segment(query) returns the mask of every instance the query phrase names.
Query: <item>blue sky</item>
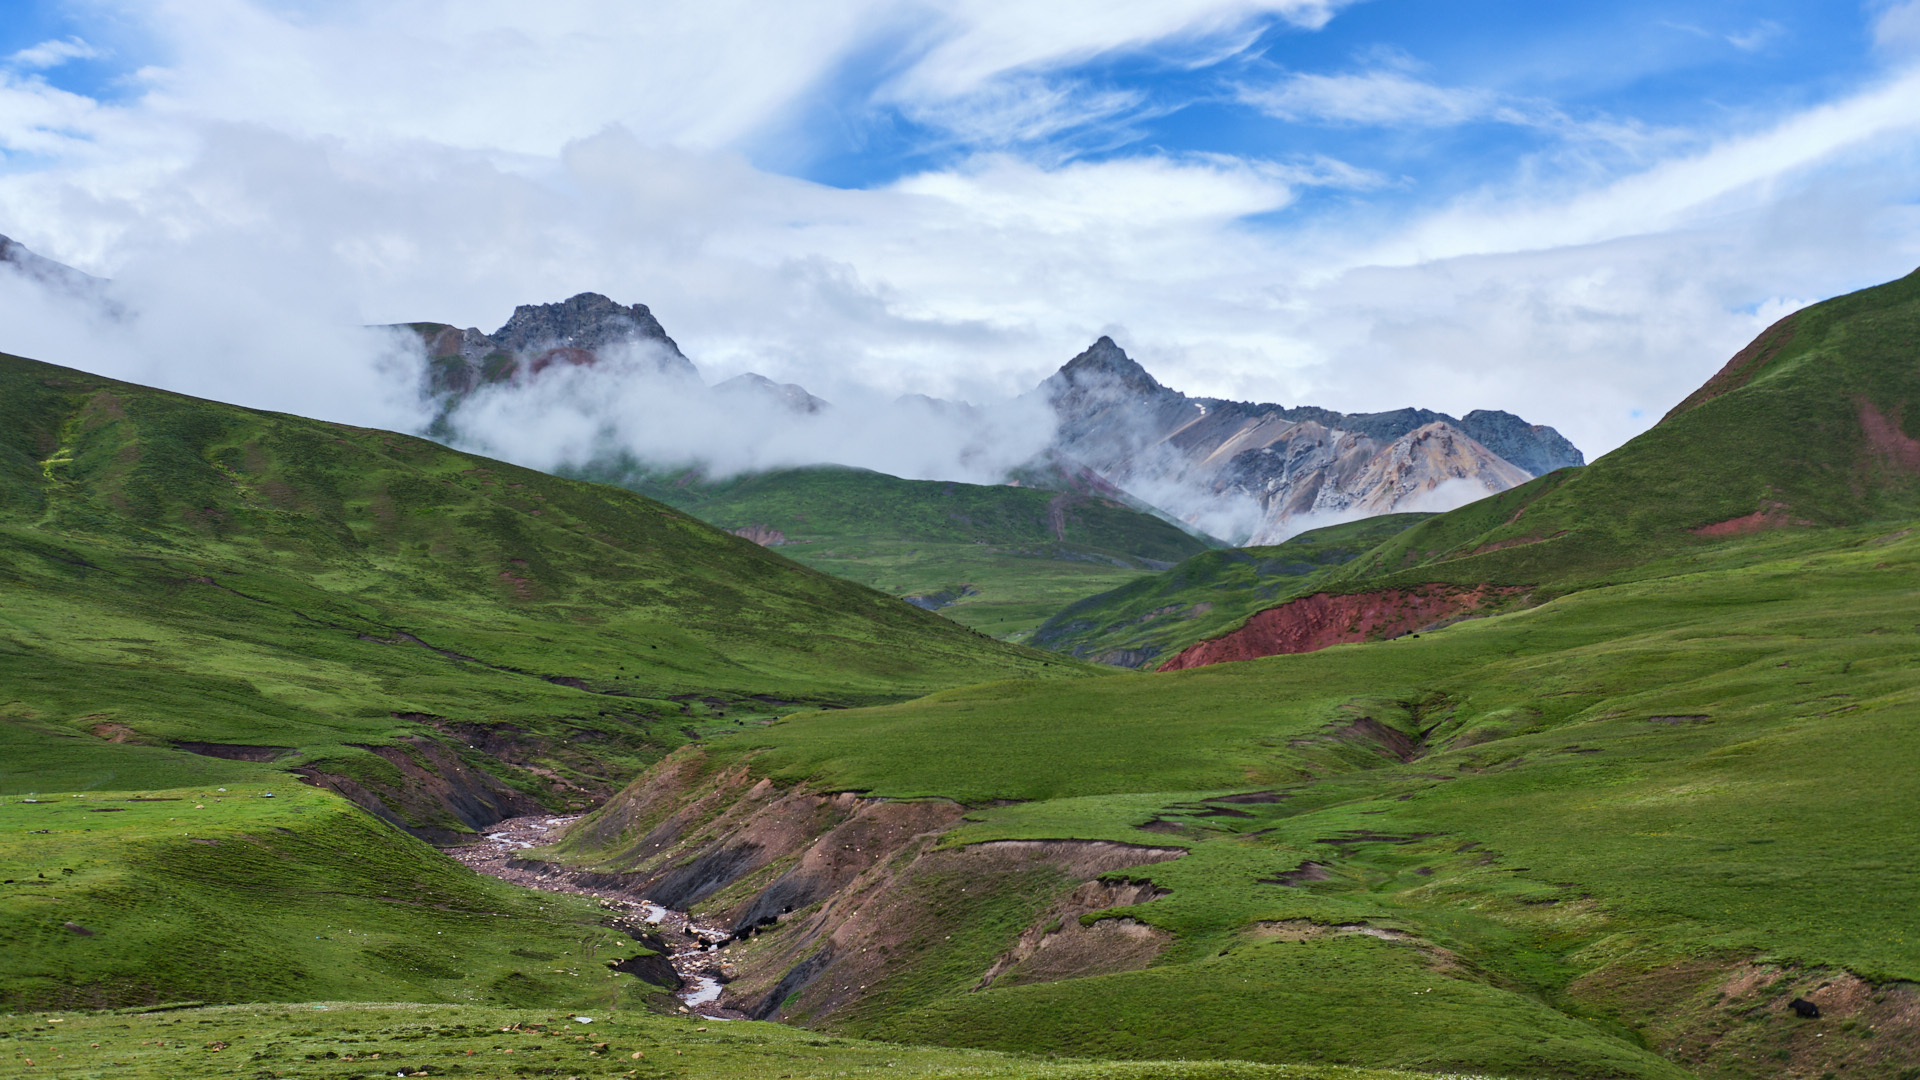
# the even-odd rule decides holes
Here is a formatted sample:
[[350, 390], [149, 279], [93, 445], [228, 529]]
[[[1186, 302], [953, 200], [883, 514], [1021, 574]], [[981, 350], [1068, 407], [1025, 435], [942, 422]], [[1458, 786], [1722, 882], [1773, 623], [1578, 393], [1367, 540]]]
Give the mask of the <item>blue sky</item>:
[[[1214, 153], [1282, 159], [1325, 154], [1401, 181], [1390, 190], [1407, 198], [1437, 198], [1484, 181], [1487, 173], [1564, 145], [1568, 129], [1584, 124], [1645, 128], [1648, 136], [1755, 127], [1774, 116], [1855, 89], [1872, 74], [1870, 24], [1863, 10], [1835, 18], [1836, 4], [1636, 3], [1562, 5], [1487, 1], [1440, 4], [1410, 0], [1374, 0], [1347, 8], [1321, 29], [1306, 29], [1272, 16], [1214, 42], [1177, 42], [1096, 56], [1047, 71], [1048, 81], [1092, 93], [1128, 95], [1134, 103], [1039, 138], [1010, 141], [1024, 153], [1102, 158], [1144, 153]], [[796, 125], [807, 140], [765, 153], [762, 164], [826, 183], [860, 188], [951, 163], [980, 148], [915, 119], [907, 109], [867, 101], [881, 73], [863, 55], [834, 73]], [[1406, 121], [1372, 123], [1358, 117], [1276, 116], [1245, 99], [1247, 90], [1286, 85], [1293, 76], [1353, 79], [1390, 75], [1462, 98], [1457, 122], [1441, 126]], [[1193, 54], [1239, 44], [1243, 47], [1203, 64]]]
[[1920, 1], [1536, 4], [1487, 0], [1065, 0], [1042, 7], [1005, 0], [838, 0], [818, 3], [373, 0], [0, 0], [0, 233], [148, 294], [214, 343], [103, 352], [47, 315], [24, 316], [0, 348], [60, 350], [131, 377], [373, 423], [405, 420], [375, 357], [347, 379], [321, 357], [262, 364], [245, 349], [264, 326], [301, 326], [328, 343], [331, 325], [422, 318], [496, 327], [514, 305], [590, 289], [649, 304], [713, 378], [752, 368], [828, 395], [917, 390], [977, 399], [1019, 392], [1101, 333], [1111, 333], [1165, 382], [1194, 392], [1350, 409], [1506, 407], [1602, 452], [1643, 429], [1770, 320], [1808, 302], [1902, 274], [1920, 257]]

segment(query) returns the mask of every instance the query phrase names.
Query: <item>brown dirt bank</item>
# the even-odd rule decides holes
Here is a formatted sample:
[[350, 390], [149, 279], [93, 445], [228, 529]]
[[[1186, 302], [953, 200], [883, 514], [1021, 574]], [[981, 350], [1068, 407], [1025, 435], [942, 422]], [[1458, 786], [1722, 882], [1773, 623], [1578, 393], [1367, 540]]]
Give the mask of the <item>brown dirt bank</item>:
[[966, 808], [949, 800], [892, 800], [779, 786], [738, 766], [714, 769], [699, 746], [678, 751], [573, 829], [552, 856], [573, 861], [601, 887], [690, 913], [705, 924], [731, 928], [732, 938], [716, 951], [729, 980], [720, 1005], [757, 1018], [844, 1026], [883, 1009], [907, 1006], [934, 995], [969, 990], [1004, 976], [1033, 983], [1136, 968], [1153, 962], [1168, 939], [1162, 932], [1116, 917], [1080, 927], [1078, 915], [1141, 903], [1161, 894], [1139, 873], [1117, 883], [1102, 876], [1182, 856], [1186, 849], [1070, 839], [1008, 840], [942, 847], [944, 834], [961, 822]]
[[389, 784], [365, 783], [352, 777], [317, 767], [302, 766], [291, 770], [308, 783], [332, 790], [400, 829], [439, 846], [473, 841], [475, 831], [511, 817], [535, 813], [543, 809], [538, 799], [509, 787], [496, 776], [468, 766], [448, 747], [428, 737], [411, 737], [390, 745], [360, 747], [390, 763], [398, 772], [398, 782]]
[[[1757, 958], [1697, 957], [1645, 968], [1608, 967], [1573, 982], [1567, 989], [1570, 999], [1608, 1011], [1642, 1031], [1650, 1048], [1705, 1077], [1846, 1077], [1858, 1080], [1907, 1080], [1920, 1060], [1920, 985], [1908, 982], [1871, 983], [1846, 970], [1768, 963]], [[1794, 1000], [1810, 1001], [1820, 1010], [1818, 1018], [1802, 1018], [1789, 1005]]]
[[1749, 514], [1691, 529], [1693, 534], [1705, 537], [1719, 537], [1748, 534], [1791, 526], [1808, 526], [1813, 522], [1791, 517], [1786, 503], [1769, 502], [1761, 509]]
[[1239, 628], [1224, 635], [1189, 646], [1156, 670], [1172, 671], [1275, 655], [1311, 652], [1334, 645], [1391, 638], [1489, 607], [1528, 591], [1525, 587], [1482, 585], [1470, 588], [1435, 583], [1421, 586], [1344, 595], [1319, 593], [1258, 612]]

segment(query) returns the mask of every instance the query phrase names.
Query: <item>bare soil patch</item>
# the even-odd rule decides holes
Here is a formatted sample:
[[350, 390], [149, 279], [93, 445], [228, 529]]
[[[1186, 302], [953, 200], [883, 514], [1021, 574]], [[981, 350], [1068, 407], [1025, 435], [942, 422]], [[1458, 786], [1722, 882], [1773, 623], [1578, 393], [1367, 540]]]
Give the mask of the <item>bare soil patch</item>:
[[1706, 537], [1720, 537], [1750, 534], [1793, 526], [1803, 526], [1813, 524], [1806, 520], [1791, 517], [1786, 503], [1770, 502], [1752, 513], [1688, 530], [1695, 535]]
[[1386, 639], [1429, 628], [1440, 622], [1502, 604], [1528, 592], [1524, 587], [1482, 585], [1470, 588], [1435, 583], [1416, 587], [1340, 595], [1319, 593], [1258, 612], [1237, 630], [1190, 646], [1159, 667], [1158, 671], [1172, 671], [1274, 655], [1305, 653], [1335, 645]]
[[[1905, 1080], [1920, 1057], [1920, 987], [1908, 982], [1872, 984], [1845, 970], [1803, 968], [1721, 957], [1696, 957], [1648, 969], [1602, 968], [1572, 983], [1568, 992], [1577, 1000], [1607, 1008], [1645, 1032], [1652, 1047], [1668, 1058], [1708, 1078], [1756, 1076], [1809, 1077], [1840, 1076], [1866, 1080]], [[1790, 1005], [1796, 1000], [1810, 1001], [1819, 1008], [1819, 1017], [1801, 1017]]]
[[1860, 427], [1870, 452], [1880, 464], [1892, 471], [1908, 473], [1920, 473], [1920, 441], [1906, 435], [1897, 421], [1883, 413], [1874, 403], [1863, 396], [1856, 399]]
[[1086, 882], [1057, 902], [1023, 931], [1016, 943], [990, 966], [976, 989], [1055, 981], [1070, 978], [1135, 970], [1149, 966], [1171, 942], [1173, 935], [1129, 917], [1105, 918], [1083, 925], [1081, 916], [1112, 909], [1134, 907], [1167, 894], [1148, 881], [1111, 883], [1097, 880]]

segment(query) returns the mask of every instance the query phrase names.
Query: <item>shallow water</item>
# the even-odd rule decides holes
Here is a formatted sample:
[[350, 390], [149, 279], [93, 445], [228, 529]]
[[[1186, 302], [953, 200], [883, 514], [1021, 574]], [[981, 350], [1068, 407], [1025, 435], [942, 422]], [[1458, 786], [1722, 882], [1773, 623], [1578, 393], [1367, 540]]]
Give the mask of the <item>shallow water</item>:
[[686, 978], [690, 988], [682, 990], [678, 996], [689, 1006], [695, 1007], [717, 1001], [724, 987], [716, 980], [706, 975], [691, 975]]
[[577, 818], [530, 816], [498, 822], [493, 831], [482, 834], [486, 843], [447, 849], [447, 853], [474, 870], [529, 888], [594, 897], [635, 913], [644, 924], [655, 928], [677, 946], [669, 949], [669, 959], [684, 985], [675, 995], [693, 1012], [707, 1019], [726, 1020], [738, 1017], [712, 1015], [721, 1010], [715, 1005], [724, 992], [723, 984], [709, 974], [718, 958], [696, 946], [719, 944], [730, 936], [725, 928], [698, 925], [684, 913], [647, 900], [580, 887], [572, 874], [561, 869], [510, 865], [518, 851], [550, 843], [559, 829]]

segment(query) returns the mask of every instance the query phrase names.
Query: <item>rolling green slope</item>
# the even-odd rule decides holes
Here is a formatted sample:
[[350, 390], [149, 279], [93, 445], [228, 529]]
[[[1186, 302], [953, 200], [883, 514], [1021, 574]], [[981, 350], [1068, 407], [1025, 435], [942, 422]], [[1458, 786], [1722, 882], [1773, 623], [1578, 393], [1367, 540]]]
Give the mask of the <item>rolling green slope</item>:
[[1660, 572], [1729, 536], [1920, 517], [1920, 368], [1913, 359], [1920, 342], [1920, 271], [1903, 279], [1814, 305], [1778, 322], [1732, 359], [1723, 370], [1647, 432], [1583, 468], [1559, 471], [1408, 530], [1339, 573], [1340, 588], [1429, 581], [1547, 585], [1558, 589]]
[[660, 990], [606, 970], [605, 960], [646, 954], [645, 947], [603, 923], [607, 913], [582, 898], [535, 894], [474, 874], [329, 792], [308, 788], [261, 766], [232, 766], [191, 786], [124, 788], [110, 782], [76, 793], [54, 780], [34, 798], [0, 799], [0, 1004], [8, 1010], [142, 1006], [184, 1001], [396, 1000], [561, 1007], [647, 1006]]
[[1063, 605], [1206, 551], [1209, 544], [1158, 518], [1096, 495], [1003, 486], [907, 480], [861, 469], [816, 466], [710, 481], [690, 473], [652, 473], [633, 468], [594, 477], [625, 485], [726, 529], [776, 533], [779, 552], [815, 568], [905, 598], [994, 636], [1019, 639]]
[[[1079, 664], [1002, 643], [852, 583], [817, 572], [630, 492], [542, 475], [412, 438], [216, 404], [13, 357], [0, 357], [0, 792], [16, 821], [46, 812], [24, 799], [149, 795], [191, 815], [164, 826], [137, 805], [62, 821], [0, 849], [0, 985], [12, 1003], [71, 1001], [124, 1004], [175, 996], [252, 1000], [307, 996], [448, 1000], [527, 966], [479, 939], [603, 936], [588, 909], [560, 904], [553, 928], [520, 927], [539, 905], [472, 875], [349, 806], [348, 799], [424, 838], [452, 842], [510, 814], [584, 808], [675, 747], [798, 704], [869, 705], [990, 678], [1082, 674]], [[429, 939], [459, 936], [467, 965], [396, 960], [357, 983], [326, 973], [342, 956], [292, 931], [337, 914], [409, 957]], [[440, 914], [399, 920], [392, 903], [450, 912], [484, 908], [512, 918], [454, 933]], [[582, 985], [526, 970], [525, 1001], [573, 1001]], [[207, 789], [256, 790], [279, 788], [272, 822]], [[187, 947], [225, 891], [241, 893], [215, 943]], [[62, 920], [92, 919], [94, 968]], [[75, 868], [44, 895], [38, 860]]]
[[[1147, 1058], [1198, 1054], [1477, 1071], [1512, 1076], [1848, 1076], [1908, 1080], [1920, 1055], [1920, 832], [1920, 488], [1920, 275], [1813, 307], [1776, 326], [1654, 429], [1607, 457], [1414, 525], [1303, 586], [1382, 598], [1427, 583], [1519, 585], [1510, 612], [1360, 645], [1077, 683], [994, 683], [880, 708], [796, 716], [705, 750], [697, 775], [766, 779], [789, 790], [963, 803], [937, 843], [944, 852], [992, 851], [995, 843], [1126, 843], [1136, 864], [1077, 887], [1073, 874], [980, 899], [900, 885], [877, 917], [908, 925], [916, 947], [877, 973], [852, 956], [806, 952], [798, 935], [829, 929], [851, 941], [874, 886], [856, 881], [741, 947], [742, 987], [778, 986], [786, 1013], [833, 1032], [980, 1047]], [[615, 800], [555, 854], [610, 869], [644, 851], [634, 806], [668, 788], [665, 765]], [[1101, 602], [1124, 615], [1197, 597], [1156, 581]], [[1218, 552], [1191, 564], [1247, 592], [1265, 587], [1244, 563]], [[715, 910], [760, 911], [751, 890], [784, 888], [761, 877], [715, 893]], [[1323, 604], [1338, 620], [1317, 629], [1365, 637], [1360, 614]], [[886, 865], [941, 865], [906, 845]], [[1818, 1004], [1819, 1018], [1797, 1016], [1793, 999]]]
[[1108, 664], [1138, 668], [1173, 655], [1188, 644], [1233, 628], [1255, 611], [1314, 589], [1332, 570], [1432, 515], [1426, 514], [1392, 514], [1311, 530], [1275, 546], [1208, 551], [1184, 561], [1162, 574], [1138, 578], [1118, 588], [1076, 602], [1056, 612], [1027, 641], [1033, 645]]
[[[996, 643], [920, 610], [794, 563], [642, 497], [460, 454], [424, 440], [217, 405], [14, 358], [0, 359], [0, 573], [0, 661], [14, 712], [131, 742], [255, 743], [374, 766], [353, 744], [485, 733], [546, 744], [593, 739], [610, 751], [609, 773], [627, 772], [682, 739], [681, 726], [776, 703], [894, 700], [987, 677], [1063, 671], [1057, 659]], [[557, 757], [540, 763], [565, 775], [582, 767]]]
[[1214, 1061], [1121, 1062], [1054, 1058], [829, 1038], [776, 1024], [720, 1023], [590, 1007], [579, 1016], [543, 1009], [417, 1004], [358, 1005], [334, 1002], [323, 1005], [214, 1007], [141, 1013], [7, 1016], [0, 1023], [0, 1044], [21, 1060], [52, 1061], [76, 1076], [111, 1076], [121, 1080], [190, 1080], [232, 1076], [244, 1061], [253, 1074], [327, 1080], [376, 1075], [454, 1075], [475, 1080], [518, 1080], [523, 1077], [672, 1077], [690, 1080], [811, 1080], [867, 1074], [947, 1080], [1436, 1080], [1428, 1074]]
[[[823, 1026], [846, 1034], [1008, 1049], [1148, 1058], [1197, 1054], [1456, 1069], [1517, 1076], [1680, 1076], [1642, 1045], [1711, 1076], [1771, 1076], [1787, 1065], [1891, 1079], [1920, 1054], [1920, 945], [1910, 921], [1920, 902], [1920, 785], [1920, 631], [1920, 537], [1886, 527], [1828, 531], [1818, 552], [1767, 536], [1736, 542], [1742, 565], [1580, 592], [1523, 612], [1403, 639], [1166, 674], [1063, 683], [989, 684], [882, 708], [800, 716], [707, 748], [715, 775], [742, 763], [777, 783], [903, 799], [954, 798], [976, 808], [942, 843], [1077, 838], [1187, 847], [1187, 857], [1114, 876], [1152, 880], [1167, 896], [1113, 912], [1173, 935], [1158, 963], [1141, 970], [977, 991], [972, 980], [931, 1001], [889, 1010], [885, 978]], [[941, 899], [942, 928], [891, 977], [991, 961], [993, 953], [957, 955], [970, 909]], [[1826, 1026], [1806, 1026], [1784, 1009], [1795, 994], [1827, 1001]]]

